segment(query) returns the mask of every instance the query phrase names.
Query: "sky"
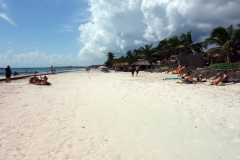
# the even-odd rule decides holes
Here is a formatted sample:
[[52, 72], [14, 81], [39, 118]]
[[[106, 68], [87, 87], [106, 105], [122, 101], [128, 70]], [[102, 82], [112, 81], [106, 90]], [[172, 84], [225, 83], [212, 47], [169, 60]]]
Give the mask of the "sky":
[[240, 23], [240, 0], [20, 0], [0, 0], [0, 68], [9, 65], [12, 67], [35, 67], [62, 66], [84, 66], [102, 64], [106, 61], [108, 52], [114, 53], [116, 57], [124, 56], [128, 50], [138, 49], [146, 44], [152, 44], [156, 47], [159, 42], [165, 38], [169, 38], [175, 35], [179, 36], [191, 30], [194, 42], [200, 42], [207, 38], [212, 29], [219, 26], [227, 27], [231, 24], [235, 26]]

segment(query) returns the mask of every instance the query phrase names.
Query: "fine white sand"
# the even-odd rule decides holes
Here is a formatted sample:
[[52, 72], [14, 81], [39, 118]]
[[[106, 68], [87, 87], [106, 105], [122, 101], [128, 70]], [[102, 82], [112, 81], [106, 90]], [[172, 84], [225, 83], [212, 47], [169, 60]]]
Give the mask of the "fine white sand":
[[218, 86], [211, 86], [200, 84], [178, 84], [175, 80], [163, 82], [163, 78], [175, 77], [177, 75], [139, 72], [139, 77], [131, 77], [131, 73], [103, 73], [99, 71], [92, 71], [88, 74], [82, 71], [51, 75], [47, 76], [53, 86], [37, 86], [28, 84], [28, 79], [15, 80], [10, 83], [0, 82], [0, 160], [14, 159], [25, 160], [33, 159], [42, 160], [51, 159], [112, 160], [229, 160], [240, 159], [240, 85]]

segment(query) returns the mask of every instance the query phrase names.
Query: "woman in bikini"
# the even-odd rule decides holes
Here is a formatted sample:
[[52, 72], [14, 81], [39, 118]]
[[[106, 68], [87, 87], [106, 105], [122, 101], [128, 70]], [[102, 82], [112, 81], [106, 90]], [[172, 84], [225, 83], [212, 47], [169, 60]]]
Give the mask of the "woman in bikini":
[[178, 73], [178, 76], [181, 77], [182, 73], [183, 75], [182, 66], [180, 64], [177, 69]]

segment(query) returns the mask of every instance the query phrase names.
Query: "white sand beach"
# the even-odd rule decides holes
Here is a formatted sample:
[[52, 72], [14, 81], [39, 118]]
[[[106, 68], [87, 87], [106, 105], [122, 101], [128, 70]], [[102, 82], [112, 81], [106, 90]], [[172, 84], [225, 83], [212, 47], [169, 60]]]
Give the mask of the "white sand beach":
[[91, 70], [89, 74], [84, 71], [71, 72], [52, 75], [48, 75], [48, 79], [52, 86], [36, 86], [28, 83], [28, 79], [15, 80], [10, 83], [0, 82], [0, 160], [6, 160], [10, 159], [25, 160], [67, 159], [96, 160], [206, 160], [236, 160], [240, 158], [240, 85], [218, 86], [211, 86], [200, 84], [178, 84], [176, 80], [166, 81], [161, 80], [165, 78], [176, 77], [176, 75], [161, 73], [152, 73], [140, 72], [138, 77], [131, 77], [131, 73], [105, 73]]

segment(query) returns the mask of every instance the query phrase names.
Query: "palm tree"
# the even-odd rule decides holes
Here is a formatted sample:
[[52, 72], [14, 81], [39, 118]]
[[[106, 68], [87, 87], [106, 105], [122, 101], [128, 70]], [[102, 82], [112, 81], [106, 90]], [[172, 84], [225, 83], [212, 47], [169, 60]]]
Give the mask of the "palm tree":
[[[232, 55], [234, 50], [235, 52], [239, 47], [240, 49], [240, 29], [235, 30], [235, 28], [231, 24], [228, 28], [220, 27], [214, 28], [210, 34], [209, 38], [206, 39], [203, 43], [204, 47], [206, 47], [206, 48], [210, 45], [214, 45], [218, 47], [221, 47], [221, 50], [225, 52], [227, 56], [227, 62], [230, 62], [229, 57], [230, 52]], [[240, 27], [240, 24], [238, 24], [238, 27]]]
[[114, 60], [114, 56], [115, 58], [114, 53], [109, 52], [107, 56], [108, 57], [106, 62], [105, 63], [104, 62], [105, 66], [112, 67]]
[[[197, 51], [199, 53], [203, 51], [202, 47], [202, 43], [201, 42], [197, 43], [194, 44], [192, 40], [191, 31], [191, 29], [187, 34], [183, 33], [181, 34], [180, 41], [180, 46], [179, 44], [176, 48], [180, 49], [181, 48], [185, 50], [183, 51], [187, 54], [194, 52], [192, 51]], [[177, 43], [179, 43], [178, 41]]]
[[152, 70], [153, 62], [157, 59], [152, 56], [154, 52], [154, 48], [153, 50], [152, 47], [153, 44], [149, 45], [145, 45], [145, 48], [141, 47], [140, 48], [139, 50], [143, 57], [145, 59], [150, 63], [151, 67]]
[[114, 57], [114, 53], [109, 52], [107, 56], [108, 56], [108, 60], [111, 62], [113, 62], [115, 55]]
[[173, 36], [172, 38], [161, 40], [158, 45], [155, 49], [156, 51], [156, 55], [161, 56], [159, 57], [163, 57], [161, 59], [165, 58], [166, 59], [172, 55], [173, 55], [177, 54], [177, 50], [176, 48], [180, 43], [180, 41], [177, 36]]

